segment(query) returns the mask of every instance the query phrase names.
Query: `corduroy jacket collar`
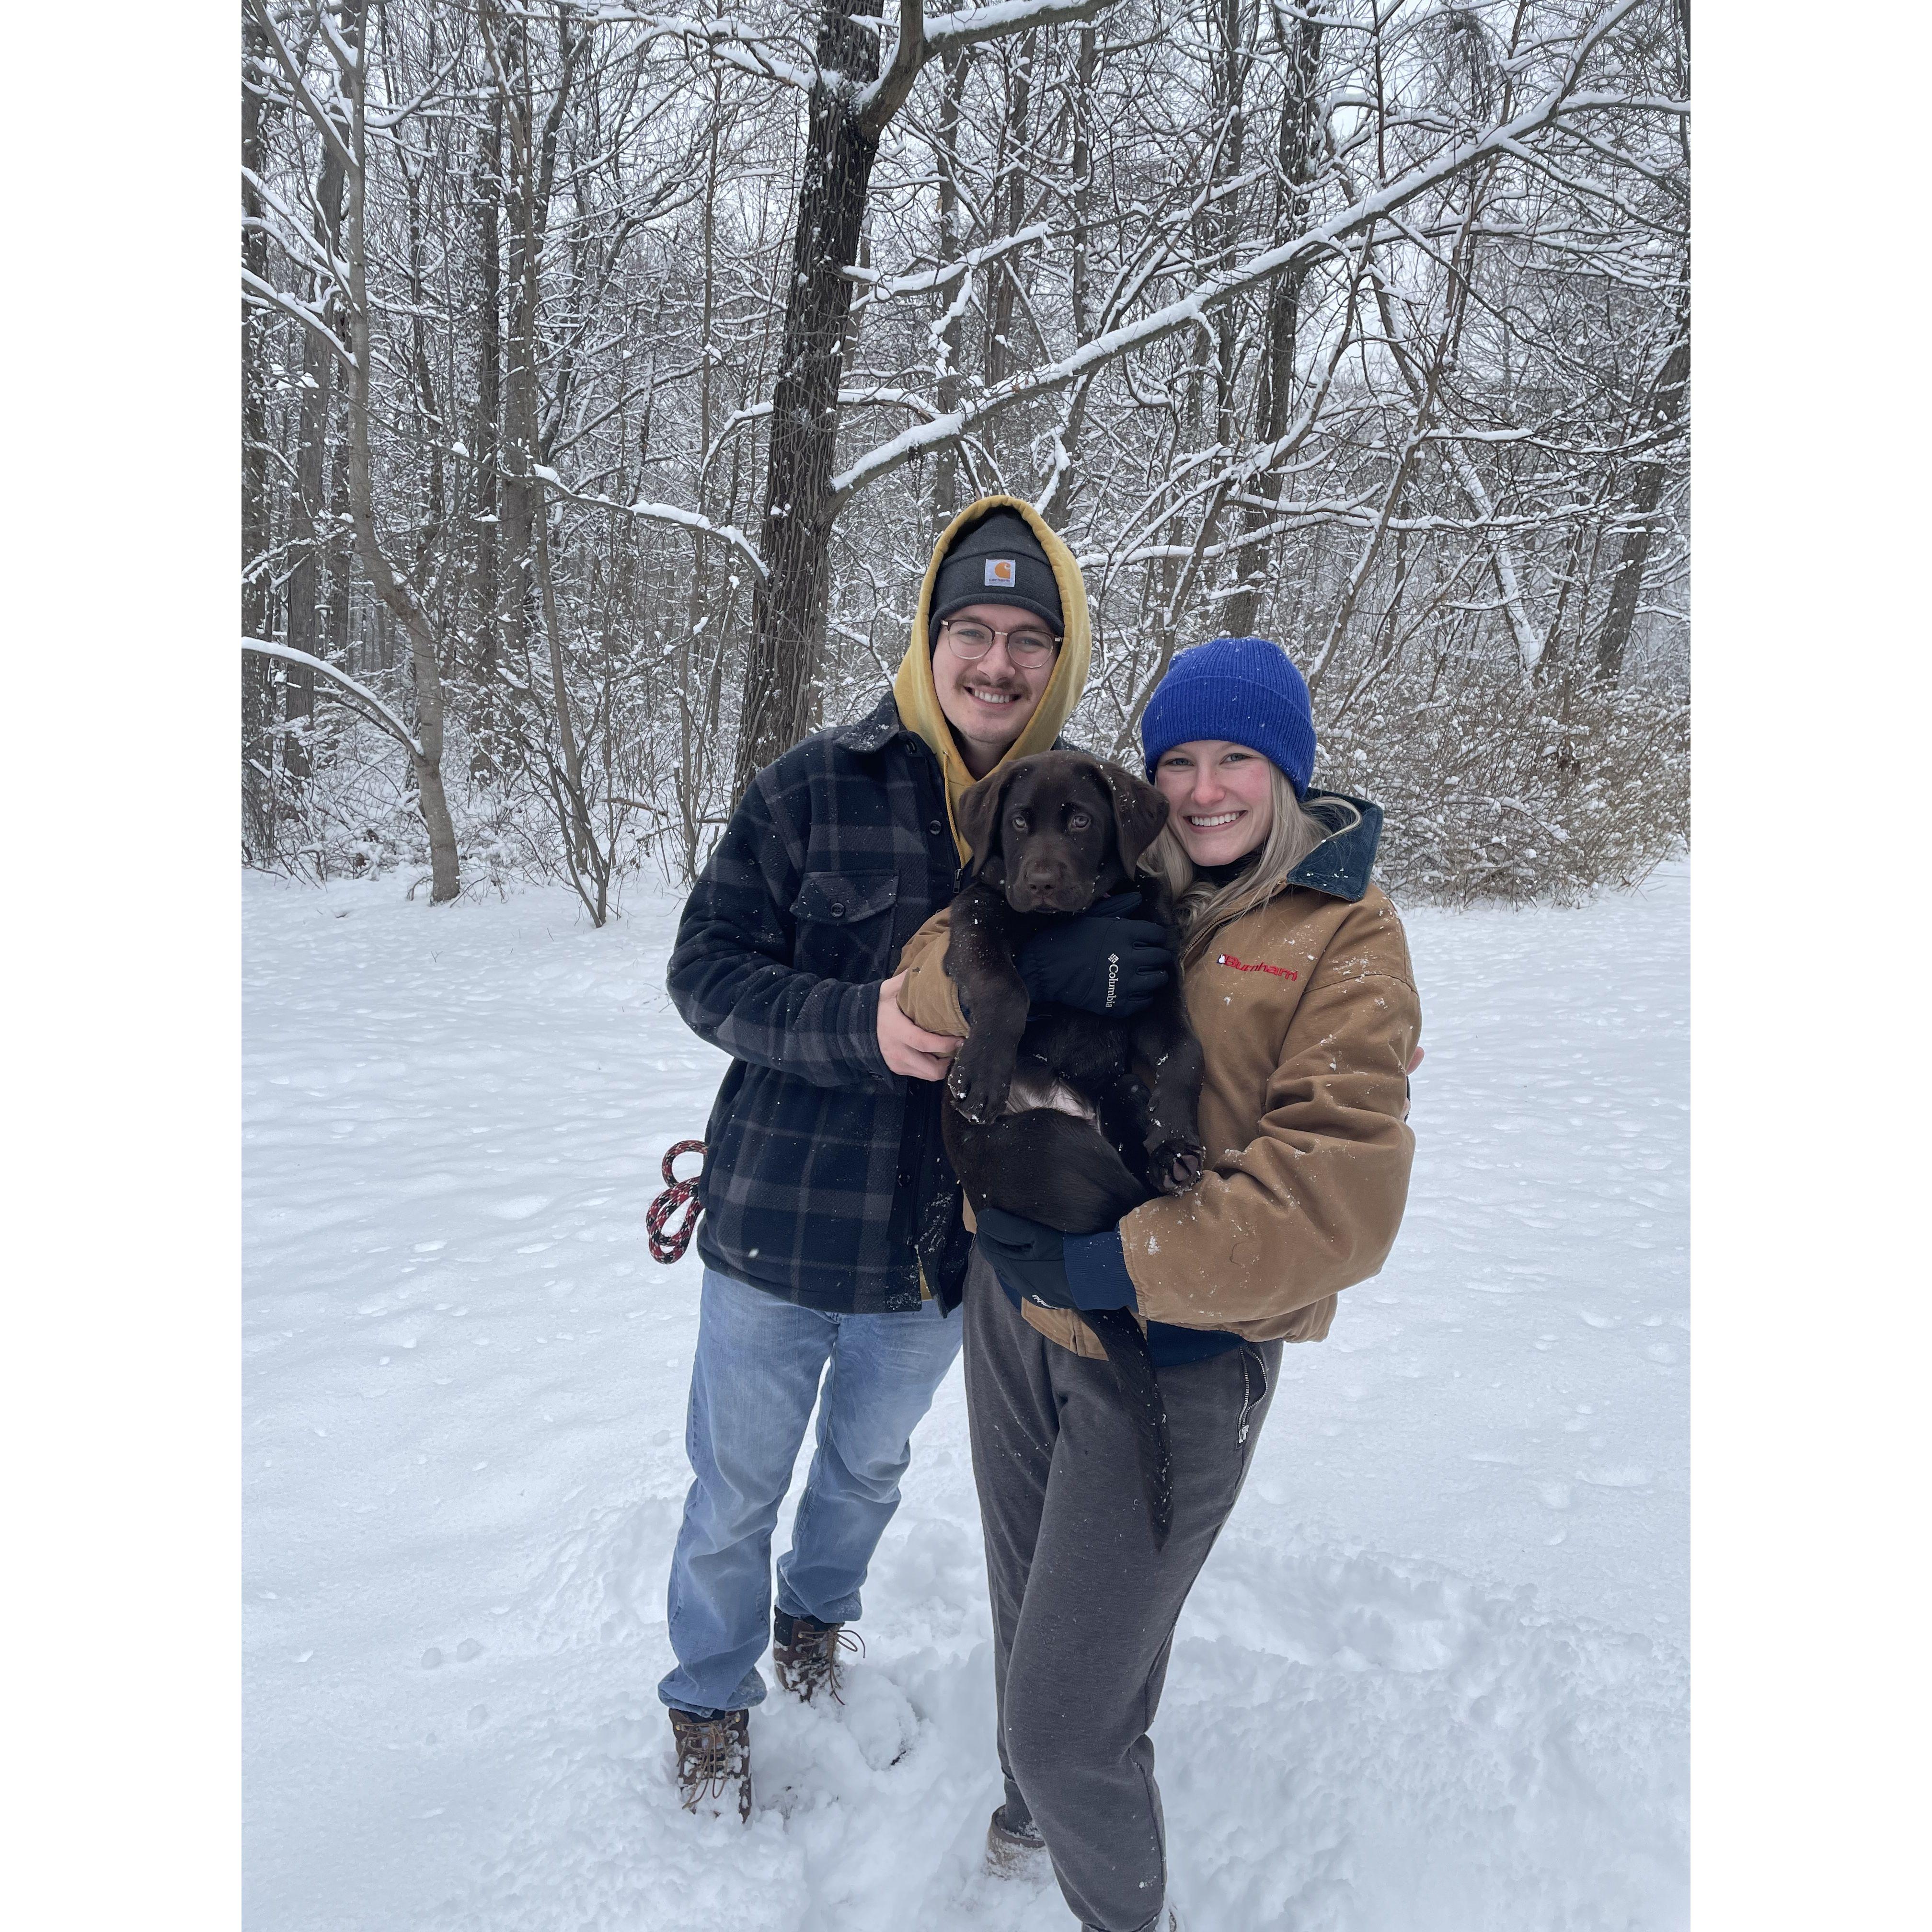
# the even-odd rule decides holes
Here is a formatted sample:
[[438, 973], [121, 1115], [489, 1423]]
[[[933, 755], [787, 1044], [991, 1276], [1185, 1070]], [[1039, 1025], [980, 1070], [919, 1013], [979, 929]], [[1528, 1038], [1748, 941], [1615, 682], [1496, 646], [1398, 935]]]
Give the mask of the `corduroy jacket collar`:
[[894, 735], [904, 729], [892, 693], [888, 687], [871, 712], [832, 733], [834, 741], [847, 748], [862, 754], [874, 753], [884, 748]]
[[1318, 811], [1324, 800], [1345, 800], [1361, 814], [1358, 824], [1324, 842], [1287, 876], [1286, 886], [1305, 887], [1352, 903], [1360, 901], [1368, 888], [1383, 820], [1382, 808], [1370, 801], [1347, 794], [1318, 790], [1310, 788], [1304, 802]]

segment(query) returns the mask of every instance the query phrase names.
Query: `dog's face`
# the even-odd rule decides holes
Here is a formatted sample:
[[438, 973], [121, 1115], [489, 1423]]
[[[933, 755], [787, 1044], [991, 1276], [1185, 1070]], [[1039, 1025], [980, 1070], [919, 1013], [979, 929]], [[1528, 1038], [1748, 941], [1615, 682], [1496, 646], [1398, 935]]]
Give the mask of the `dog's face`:
[[1081, 753], [1049, 752], [1021, 761], [969, 788], [962, 800], [959, 820], [980, 878], [1001, 888], [1010, 905], [1018, 912], [1078, 914], [1130, 878], [1137, 861], [1166, 821], [1168, 802], [1156, 789], [1120, 769]]

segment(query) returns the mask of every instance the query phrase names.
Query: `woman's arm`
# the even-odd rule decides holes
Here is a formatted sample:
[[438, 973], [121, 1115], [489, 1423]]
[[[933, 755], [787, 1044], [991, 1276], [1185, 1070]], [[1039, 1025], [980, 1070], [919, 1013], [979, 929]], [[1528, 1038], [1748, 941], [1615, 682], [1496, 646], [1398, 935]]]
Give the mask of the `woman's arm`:
[[963, 1039], [969, 1031], [968, 1022], [959, 1004], [956, 987], [944, 969], [944, 958], [950, 937], [949, 907], [934, 914], [915, 932], [903, 950], [898, 964], [903, 979], [897, 994], [900, 1009], [908, 1019], [928, 1031]]
[[[1142, 895], [1132, 889], [1113, 896], [1087, 915], [1047, 926], [1022, 949], [1016, 964], [1034, 1001], [1124, 1017], [1142, 1012], [1153, 1001], [1175, 968], [1173, 938], [1166, 926], [1138, 913]], [[963, 1038], [969, 1029], [956, 986], [944, 964], [950, 936], [949, 907], [929, 920], [908, 941], [898, 963], [907, 982], [900, 993], [902, 1010], [919, 1026]]]
[[1228, 1171], [1210, 1173], [1189, 1193], [1146, 1203], [1120, 1223], [1121, 1252], [1142, 1316], [1166, 1324], [1280, 1334], [1286, 1318], [1378, 1273], [1393, 1245], [1406, 1203], [1414, 1139], [1406, 1124], [1406, 1075], [1420, 1030], [1420, 1008], [1399, 923], [1388, 908], [1366, 904], [1352, 908], [1324, 950], [1288, 1030], [1254, 1137]]

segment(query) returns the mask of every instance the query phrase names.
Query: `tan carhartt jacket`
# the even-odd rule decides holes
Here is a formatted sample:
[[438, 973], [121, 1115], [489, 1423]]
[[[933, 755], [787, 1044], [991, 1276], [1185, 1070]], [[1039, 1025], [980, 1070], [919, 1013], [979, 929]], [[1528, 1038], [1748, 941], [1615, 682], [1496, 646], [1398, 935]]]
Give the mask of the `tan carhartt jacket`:
[[[1124, 1252], [1143, 1318], [1179, 1326], [1230, 1330], [1250, 1340], [1320, 1340], [1329, 1332], [1338, 1292], [1378, 1274], [1392, 1247], [1406, 1203], [1414, 1139], [1407, 1124], [1407, 1068], [1420, 1039], [1420, 1012], [1402, 924], [1393, 903], [1367, 878], [1380, 814], [1373, 824], [1325, 842], [1290, 878], [1320, 878], [1328, 887], [1289, 883], [1261, 907], [1220, 928], [1185, 971], [1186, 1000], [1206, 1060], [1199, 1118], [1208, 1168], [1194, 1190], [1144, 1204], [1120, 1223]], [[902, 1009], [920, 1027], [962, 1037], [968, 1030], [943, 962], [950, 932], [944, 910], [915, 933], [902, 955]], [[1100, 1342], [1076, 1313], [1022, 1304], [1023, 1316], [1042, 1334], [1084, 1355], [1101, 1357]]]

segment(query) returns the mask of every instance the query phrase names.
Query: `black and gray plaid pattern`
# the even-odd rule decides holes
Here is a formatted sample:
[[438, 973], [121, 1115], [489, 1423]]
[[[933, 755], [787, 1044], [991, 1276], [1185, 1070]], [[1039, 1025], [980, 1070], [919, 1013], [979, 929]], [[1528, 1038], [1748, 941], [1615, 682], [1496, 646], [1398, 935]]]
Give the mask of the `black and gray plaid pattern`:
[[952, 897], [960, 877], [936, 759], [916, 735], [904, 729], [890, 693], [858, 724], [816, 734], [757, 775], [686, 905], [667, 978], [672, 1000], [694, 1031], [734, 1055], [709, 1121], [698, 1250], [710, 1267], [803, 1305], [843, 1312], [916, 1309], [920, 1299], [920, 1270], [949, 1309], [958, 1300], [968, 1250], [957, 1184], [940, 1140], [940, 1085], [892, 1075], [879, 1054], [876, 1032], [878, 988], [914, 932]]

